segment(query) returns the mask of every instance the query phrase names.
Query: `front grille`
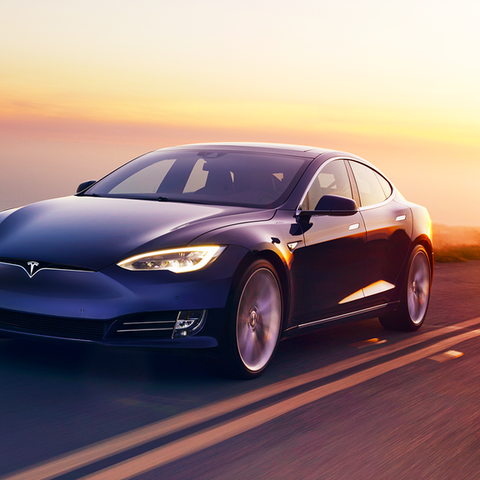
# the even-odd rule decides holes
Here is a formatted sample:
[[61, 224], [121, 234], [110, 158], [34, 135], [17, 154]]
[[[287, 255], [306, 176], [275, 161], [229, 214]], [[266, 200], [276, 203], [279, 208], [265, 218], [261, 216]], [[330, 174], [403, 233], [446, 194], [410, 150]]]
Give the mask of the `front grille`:
[[171, 338], [172, 336], [179, 312], [177, 311], [165, 311], [163, 312], [155, 312], [133, 315], [123, 319], [116, 324], [116, 336], [124, 338]]
[[0, 329], [16, 332], [76, 339], [88, 339], [93, 340], [98, 339], [102, 339], [112, 322], [112, 320], [107, 321], [60, 317], [53, 317], [12, 311], [4, 310], [0, 310]]

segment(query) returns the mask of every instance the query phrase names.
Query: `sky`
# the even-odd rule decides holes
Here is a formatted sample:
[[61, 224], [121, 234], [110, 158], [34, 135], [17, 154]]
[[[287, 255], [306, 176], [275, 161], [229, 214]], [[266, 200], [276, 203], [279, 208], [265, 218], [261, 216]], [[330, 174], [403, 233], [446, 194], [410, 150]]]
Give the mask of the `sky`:
[[242, 0], [153, 0], [83, 0], [79, 3], [54, 0], [0, 0], [0, 210], [75, 192], [77, 185], [85, 180], [98, 179], [116, 167], [147, 151], [179, 144], [216, 141], [259, 141], [308, 145], [352, 152], [375, 164], [390, 179], [408, 200], [427, 206], [435, 224], [480, 226], [480, 64], [478, 60], [480, 3], [469, 0], [335, 0]]

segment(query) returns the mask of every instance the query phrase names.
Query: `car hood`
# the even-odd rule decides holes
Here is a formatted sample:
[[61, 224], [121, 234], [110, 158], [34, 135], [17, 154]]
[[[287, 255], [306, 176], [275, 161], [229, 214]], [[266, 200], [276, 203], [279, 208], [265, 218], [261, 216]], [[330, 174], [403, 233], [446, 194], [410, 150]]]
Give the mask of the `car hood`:
[[12, 258], [45, 262], [98, 270], [143, 251], [187, 245], [200, 235], [215, 229], [238, 223], [267, 220], [273, 216], [274, 211], [240, 207], [160, 202], [144, 200], [73, 196], [40, 202], [0, 214], [0, 258]]

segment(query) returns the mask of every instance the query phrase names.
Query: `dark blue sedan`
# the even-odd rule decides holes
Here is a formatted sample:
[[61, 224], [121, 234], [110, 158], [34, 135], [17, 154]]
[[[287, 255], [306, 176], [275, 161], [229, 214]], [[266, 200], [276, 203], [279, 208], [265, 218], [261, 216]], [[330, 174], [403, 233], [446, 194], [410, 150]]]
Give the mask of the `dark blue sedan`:
[[25, 336], [48, 337], [123, 346], [210, 349], [234, 377], [253, 378], [263, 373], [274, 355], [279, 340], [314, 330], [330, 322], [378, 317], [385, 328], [415, 330], [423, 324], [428, 307], [433, 270], [433, 254], [430, 219], [426, 208], [407, 202], [388, 179], [365, 160], [348, 153], [309, 147], [267, 144], [200, 144], [161, 149], [133, 160], [97, 182], [84, 182], [74, 196], [49, 200], [0, 213], [0, 335], [4, 337]]

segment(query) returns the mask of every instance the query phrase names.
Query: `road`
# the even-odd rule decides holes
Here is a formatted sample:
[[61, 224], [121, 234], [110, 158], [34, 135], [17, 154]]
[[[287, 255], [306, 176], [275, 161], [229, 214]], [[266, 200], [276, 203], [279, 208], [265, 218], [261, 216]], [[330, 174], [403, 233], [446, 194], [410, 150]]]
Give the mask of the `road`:
[[480, 361], [479, 356], [480, 330], [480, 261], [436, 266], [431, 305], [424, 328], [413, 334], [385, 331], [376, 319], [328, 328], [315, 334], [282, 342], [272, 365], [262, 378], [246, 382], [227, 380], [212, 375], [201, 359], [141, 350], [116, 350], [90, 345], [20, 340], [0, 340], [0, 478], [33, 479], [57, 478], [217, 479], [480, 479]]

